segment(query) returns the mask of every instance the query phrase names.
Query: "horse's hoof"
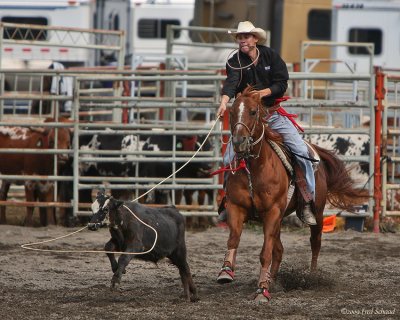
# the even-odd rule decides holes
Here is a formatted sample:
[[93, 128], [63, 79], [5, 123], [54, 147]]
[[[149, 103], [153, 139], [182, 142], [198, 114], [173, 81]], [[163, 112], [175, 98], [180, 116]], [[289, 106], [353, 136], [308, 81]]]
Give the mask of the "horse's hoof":
[[267, 303], [271, 300], [271, 296], [268, 290], [269, 289], [263, 288], [259, 288], [256, 292], [256, 294], [254, 298], [254, 301], [258, 303]]
[[233, 281], [234, 279], [234, 271], [232, 271], [232, 269], [228, 267], [223, 267], [220, 272], [217, 278], [217, 282], [221, 284], [229, 283]]

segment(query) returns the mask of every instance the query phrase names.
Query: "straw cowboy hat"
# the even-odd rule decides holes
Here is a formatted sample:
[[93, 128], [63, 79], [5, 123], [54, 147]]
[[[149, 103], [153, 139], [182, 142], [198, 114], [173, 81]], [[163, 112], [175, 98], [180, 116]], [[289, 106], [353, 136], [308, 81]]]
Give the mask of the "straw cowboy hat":
[[258, 44], [264, 44], [266, 41], [266, 31], [260, 28], [256, 28], [250, 21], [243, 21], [245, 22], [240, 22], [238, 25], [237, 31], [228, 31], [229, 35], [230, 33], [236, 40], [236, 36], [239, 34], [249, 33], [252, 34], [258, 38]]

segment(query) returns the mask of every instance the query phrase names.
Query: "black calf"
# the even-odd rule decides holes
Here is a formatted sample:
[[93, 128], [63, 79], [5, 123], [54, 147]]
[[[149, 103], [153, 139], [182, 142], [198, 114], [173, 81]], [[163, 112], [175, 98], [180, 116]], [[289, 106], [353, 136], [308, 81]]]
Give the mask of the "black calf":
[[[183, 285], [185, 298], [190, 301], [194, 301], [198, 300], [196, 287], [193, 282], [186, 255], [185, 232], [184, 218], [175, 207], [152, 208], [144, 206], [138, 203], [120, 201], [99, 192], [95, 201], [92, 205], [93, 215], [88, 226], [90, 230], [96, 230], [105, 223], [109, 224], [111, 239], [105, 244], [105, 251], [120, 251], [129, 253], [138, 252], [148, 252], [141, 255], [137, 255], [137, 258], [147, 261], [156, 262], [163, 258], [168, 257], [174, 265], [178, 267]], [[114, 274], [111, 281], [111, 288], [114, 289], [119, 286], [121, 279], [126, 267], [134, 255], [122, 254], [119, 258], [117, 262], [113, 253], [107, 253]]]

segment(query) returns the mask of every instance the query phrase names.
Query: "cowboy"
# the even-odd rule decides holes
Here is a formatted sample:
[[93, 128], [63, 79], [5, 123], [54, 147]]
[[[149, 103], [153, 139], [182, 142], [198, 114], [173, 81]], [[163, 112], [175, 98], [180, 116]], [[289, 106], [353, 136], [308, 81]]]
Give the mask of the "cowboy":
[[[229, 58], [226, 65], [227, 77], [222, 89], [222, 94], [219, 108], [217, 112], [217, 116], [223, 116], [230, 98], [237, 97], [249, 84], [253, 87], [255, 92], [259, 93], [264, 107], [269, 108], [276, 105], [274, 100], [282, 97], [287, 88], [287, 82], [289, 77], [286, 64], [279, 55], [279, 54], [269, 47], [265, 46], [266, 38], [266, 33], [263, 29], [254, 27], [250, 21], [239, 22], [237, 31], [230, 32], [238, 44], [239, 48], [236, 54]], [[266, 120], [270, 128], [281, 134], [284, 142], [287, 147], [296, 157], [297, 161], [306, 179], [297, 180], [296, 182], [306, 202], [302, 215], [298, 217], [306, 224], [311, 225], [315, 225], [316, 221], [311, 208], [312, 201], [315, 201], [315, 179], [312, 164], [308, 159], [308, 148], [299, 133], [292, 119], [287, 114], [283, 115], [272, 109], [268, 110], [270, 115]], [[232, 144], [230, 143], [224, 156], [224, 163], [228, 164], [233, 160], [234, 156]]]

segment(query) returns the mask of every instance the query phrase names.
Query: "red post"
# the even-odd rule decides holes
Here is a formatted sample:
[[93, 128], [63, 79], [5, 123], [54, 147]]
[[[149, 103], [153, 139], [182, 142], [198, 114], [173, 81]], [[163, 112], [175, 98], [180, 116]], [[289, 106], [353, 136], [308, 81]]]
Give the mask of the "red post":
[[382, 121], [383, 101], [385, 96], [384, 79], [384, 75], [381, 70], [381, 68], [375, 68], [376, 81], [375, 92], [375, 100], [377, 100], [377, 104], [375, 107], [375, 149], [374, 158], [375, 162], [374, 167], [374, 198], [375, 202], [374, 206], [373, 225], [373, 233], [379, 233], [379, 223], [380, 215], [382, 211], [381, 203], [382, 199], [382, 181], [381, 164], [380, 160], [381, 156], [381, 147]]
[[[130, 81], [122, 81], [123, 87], [123, 91], [122, 96], [130, 97], [131, 95]], [[128, 108], [123, 108], [122, 111], [122, 123], [129, 123], [129, 115]], [[129, 102], [126, 102], [123, 104], [127, 104]]]

